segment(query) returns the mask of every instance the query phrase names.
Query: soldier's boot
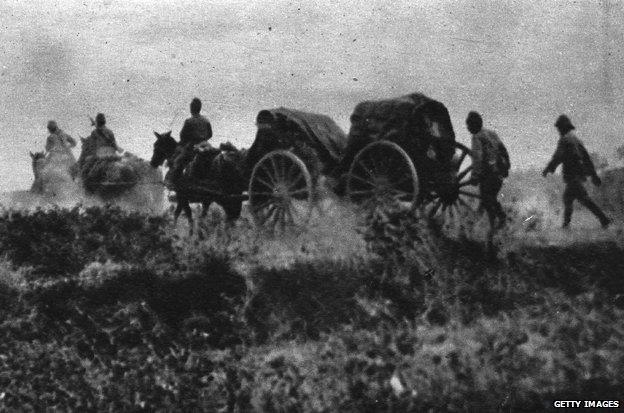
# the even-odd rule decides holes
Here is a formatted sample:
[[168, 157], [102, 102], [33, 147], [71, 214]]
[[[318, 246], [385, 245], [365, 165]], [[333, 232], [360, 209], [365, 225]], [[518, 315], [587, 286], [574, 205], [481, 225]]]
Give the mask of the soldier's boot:
[[599, 206], [594, 203], [589, 197], [584, 197], [579, 199], [579, 202], [591, 211], [599, 220], [603, 228], [606, 229], [608, 228], [612, 221], [606, 216]]

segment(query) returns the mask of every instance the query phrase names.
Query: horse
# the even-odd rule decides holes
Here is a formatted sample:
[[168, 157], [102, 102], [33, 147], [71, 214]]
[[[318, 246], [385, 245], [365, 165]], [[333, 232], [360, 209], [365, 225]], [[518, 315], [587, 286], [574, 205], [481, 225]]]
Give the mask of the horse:
[[74, 177], [73, 173], [75, 161], [73, 156], [57, 152], [51, 152], [47, 155], [43, 152], [38, 152], [34, 153], [30, 152], [31, 157], [34, 180], [30, 191], [39, 195], [54, 196], [66, 195], [74, 192], [75, 188]]
[[[219, 149], [213, 148], [208, 144], [197, 146], [192, 158], [180, 177], [173, 177], [170, 169], [165, 179], [170, 187], [176, 194], [176, 207], [174, 213], [174, 225], [176, 225], [180, 214], [184, 211], [192, 233], [193, 221], [190, 203], [202, 203], [202, 216], [205, 216], [211, 203], [216, 203], [224, 209], [228, 222], [232, 222], [240, 217], [242, 205], [242, 193], [246, 185], [243, 172], [244, 164], [244, 152], [237, 150], [231, 143], [221, 145]], [[178, 143], [171, 135], [170, 131], [162, 134], [155, 132], [156, 140], [153, 146], [153, 155], [150, 163], [153, 168], [157, 168], [165, 163], [171, 168], [174, 158], [177, 154]]]
[[41, 177], [45, 162], [45, 152], [29, 152], [32, 162], [31, 162], [34, 178], [34, 180], [30, 190], [30, 192], [40, 194], [44, 193], [44, 186]]

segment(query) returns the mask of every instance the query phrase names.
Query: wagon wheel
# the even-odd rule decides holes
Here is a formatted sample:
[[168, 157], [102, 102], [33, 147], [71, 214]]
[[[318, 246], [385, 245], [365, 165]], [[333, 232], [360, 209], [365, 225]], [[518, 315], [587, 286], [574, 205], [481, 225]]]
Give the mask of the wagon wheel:
[[443, 219], [445, 228], [461, 229], [468, 220], [475, 220], [480, 197], [477, 189], [472, 186], [472, 151], [462, 143], [454, 142], [455, 153], [451, 161], [450, 169], [448, 173], [448, 180], [442, 183], [434, 184], [431, 192], [424, 201], [423, 206], [425, 212], [430, 219]]
[[253, 168], [248, 191], [252, 215], [257, 226], [273, 231], [284, 231], [287, 227], [304, 228], [311, 215], [313, 200], [312, 180], [311, 176], [302, 160], [292, 153], [284, 150], [277, 150], [266, 154]]
[[347, 175], [347, 195], [352, 202], [360, 204], [366, 207], [373, 207], [378, 203], [390, 201], [409, 202], [415, 205], [419, 189], [417, 173], [412, 161], [405, 151], [395, 143], [387, 141], [377, 141], [369, 144], [357, 153]]

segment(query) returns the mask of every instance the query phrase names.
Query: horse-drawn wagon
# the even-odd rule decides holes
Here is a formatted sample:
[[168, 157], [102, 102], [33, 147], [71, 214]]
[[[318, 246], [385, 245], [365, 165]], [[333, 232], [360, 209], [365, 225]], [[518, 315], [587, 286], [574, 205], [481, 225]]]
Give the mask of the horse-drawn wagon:
[[[258, 113], [258, 133], [251, 147], [227, 168], [212, 168], [203, 181], [197, 176], [188, 176], [184, 185], [179, 184], [176, 192], [191, 194], [196, 202], [211, 201], [222, 203], [248, 201], [250, 211], [257, 225], [272, 229], [306, 225], [319, 198], [320, 177], [326, 176], [336, 194], [346, 197], [355, 204], [369, 206], [391, 199], [427, 209], [428, 214], [433, 217], [469, 206], [468, 198], [478, 198], [478, 194], [468, 191], [467, 186], [471, 184], [469, 173], [470, 150], [456, 140], [448, 112], [443, 104], [420, 94], [412, 94], [395, 99], [363, 102], [357, 105], [351, 117], [351, 128], [347, 136], [329, 116], [283, 108], [263, 110]], [[175, 142], [169, 134], [157, 135], [152, 165], [157, 166], [174, 154]], [[228, 213], [228, 218], [238, 218], [240, 207], [232, 214]], [[183, 210], [178, 208], [176, 216]], [[220, 154], [211, 159], [219, 159]]]
[[251, 209], [258, 224], [269, 225], [305, 222], [315, 201], [316, 187], [315, 175], [326, 175], [334, 185], [334, 191], [356, 204], [368, 207], [377, 205], [390, 199], [400, 202], [409, 202], [414, 207], [421, 207], [432, 217], [455, 218], [462, 207], [472, 209], [470, 199], [479, 198], [478, 194], [470, 190], [471, 152], [466, 146], [456, 141], [448, 111], [443, 104], [420, 94], [412, 94], [394, 99], [363, 102], [357, 105], [351, 117], [351, 128], [347, 137], [329, 117], [279, 108], [273, 111], [277, 116], [281, 114], [295, 123], [291, 129], [296, 131], [289, 140], [296, 149], [299, 141], [309, 147], [321, 162], [320, 171], [312, 162], [299, 159], [297, 150], [268, 152], [254, 167], [249, 186], [249, 197]]

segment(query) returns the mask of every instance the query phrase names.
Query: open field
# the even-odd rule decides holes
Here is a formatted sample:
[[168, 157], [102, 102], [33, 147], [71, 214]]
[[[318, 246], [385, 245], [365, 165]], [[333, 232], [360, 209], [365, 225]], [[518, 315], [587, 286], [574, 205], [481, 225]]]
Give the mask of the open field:
[[340, 201], [329, 199], [306, 232], [275, 237], [258, 233], [247, 218], [227, 228], [218, 209], [212, 209], [190, 238], [184, 225], [174, 230], [169, 216], [153, 216], [112, 207], [89, 206], [4, 212], [0, 220], [0, 247], [4, 253], [0, 269], [0, 409], [99, 411], [537, 411], [550, 408], [554, 400], [618, 400], [624, 375], [624, 238], [616, 203], [608, 209], [619, 221], [606, 232], [585, 212], [577, 211], [571, 231], [559, 231], [558, 205], [561, 182], [524, 173], [512, 175], [502, 194], [512, 222], [496, 237], [497, 259], [486, 261], [480, 221], [466, 229], [463, 238], [447, 238], [433, 226], [400, 207], [386, 206], [365, 217]]

